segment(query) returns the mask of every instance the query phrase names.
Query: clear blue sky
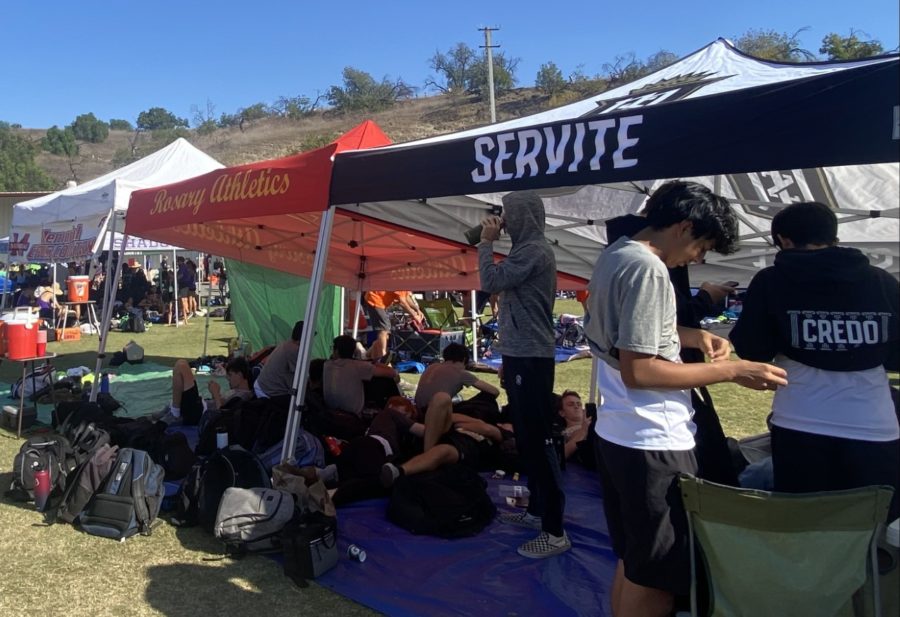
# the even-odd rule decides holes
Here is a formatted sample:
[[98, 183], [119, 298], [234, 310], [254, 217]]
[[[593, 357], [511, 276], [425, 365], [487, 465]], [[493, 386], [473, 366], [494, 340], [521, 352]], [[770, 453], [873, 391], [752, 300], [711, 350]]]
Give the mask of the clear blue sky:
[[734, 39], [751, 28], [791, 33], [806, 27], [799, 37], [804, 48], [817, 52], [823, 35], [835, 31], [846, 35], [853, 28], [881, 41], [888, 50], [898, 47], [898, 0], [757, 0], [673, 1], [652, 0], [619, 2], [522, 0], [516, 2], [453, 0], [446, 2], [390, 0], [384, 2], [277, 0], [204, 2], [161, 0], [151, 2], [83, 0], [4, 2], [0, 43], [0, 120], [33, 128], [69, 125], [78, 114], [92, 112], [101, 119], [122, 118], [134, 123], [140, 111], [161, 106], [181, 117], [192, 119], [192, 106], [214, 105], [216, 116], [259, 102], [270, 104], [282, 96], [315, 95], [341, 83], [341, 70], [348, 65], [380, 78], [390, 76], [421, 87], [431, 72], [428, 59], [462, 41], [475, 48], [484, 42], [478, 27], [497, 26], [493, 41], [507, 54], [519, 58], [518, 85], [532, 85], [540, 64], [553, 60], [566, 76], [581, 64], [588, 75], [597, 73], [618, 54], [633, 52], [642, 60], [663, 48], [683, 56], [721, 36]]

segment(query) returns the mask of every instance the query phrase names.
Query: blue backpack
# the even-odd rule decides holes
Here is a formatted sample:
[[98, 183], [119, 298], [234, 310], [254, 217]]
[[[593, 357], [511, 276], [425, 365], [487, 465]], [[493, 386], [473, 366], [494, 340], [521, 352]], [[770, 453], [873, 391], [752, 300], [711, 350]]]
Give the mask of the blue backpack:
[[[294, 459], [287, 462], [298, 467], [312, 466], [322, 468], [325, 464], [325, 453], [324, 446], [318, 437], [301, 428], [298, 433], [294, 453]], [[283, 439], [258, 455], [268, 470], [281, 462], [281, 458], [284, 441]]]

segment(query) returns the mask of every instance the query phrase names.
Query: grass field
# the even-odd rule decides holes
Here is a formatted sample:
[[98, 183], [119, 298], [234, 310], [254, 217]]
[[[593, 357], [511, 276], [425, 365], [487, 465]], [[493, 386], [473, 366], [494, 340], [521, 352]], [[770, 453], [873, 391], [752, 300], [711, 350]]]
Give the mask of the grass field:
[[[177, 529], [163, 522], [150, 537], [139, 537], [120, 543], [80, 533], [65, 525], [43, 526], [41, 515], [28, 504], [14, 502], [5, 497], [0, 502], [0, 553], [6, 575], [0, 578], [0, 616], [63, 614], [74, 616], [165, 616], [172, 617], [225, 616], [255, 614], [271, 617], [330, 614], [337, 617], [375, 614], [371, 611], [314, 584], [302, 590], [282, 576], [279, 564], [262, 557], [239, 560], [212, 560], [220, 550], [217, 541], [196, 529]], [[203, 319], [196, 319], [183, 328], [156, 326], [142, 334], [111, 333], [108, 350], [119, 350], [133, 337], [146, 349], [147, 360], [171, 366], [178, 357], [194, 358], [202, 354], [205, 329]], [[762, 431], [771, 396], [726, 385], [712, 388], [727, 435], [742, 436]], [[83, 365], [94, 367], [98, 337], [84, 337], [81, 341], [49, 344], [48, 349], [60, 355], [53, 363], [60, 369]], [[586, 397], [589, 389], [590, 360], [580, 360], [557, 365], [556, 390], [575, 389]], [[0, 430], [0, 487], [9, 487], [13, 458], [22, 441], [7, 431]], [[235, 336], [233, 324], [212, 318], [209, 325], [208, 354], [225, 354], [228, 340]], [[0, 366], [0, 381], [10, 383], [21, 374], [20, 364], [4, 360]], [[579, 313], [580, 305], [564, 299], [557, 304], [557, 312]], [[497, 383], [495, 375], [481, 374], [488, 380]], [[417, 382], [417, 376], [403, 375], [409, 382]]]

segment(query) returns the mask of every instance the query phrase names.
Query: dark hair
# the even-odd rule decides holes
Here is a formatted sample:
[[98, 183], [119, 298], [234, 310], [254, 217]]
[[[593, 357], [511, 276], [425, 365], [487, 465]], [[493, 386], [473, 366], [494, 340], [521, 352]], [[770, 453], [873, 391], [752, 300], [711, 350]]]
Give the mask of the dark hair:
[[468, 357], [468, 353], [466, 347], [458, 343], [450, 343], [443, 349], [442, 356], [443, 360], [449, 362], [460, 362], [465, 363]]
[[339, 358], [353, 358], [356, 349], [357, 341], [351, 335], [340, 335], [333, 340], [333, 347]]
[[650, 227], [656, 230], [663, 229], [688, 220], [692, 225], [693, 238], [714, 240], [713, 251], [722, 254], [729, 254], [737, 251], [738, 231], [738, 220], [726, 199], [714, 193], [704, 186], [694, 182], [678, 181], [670, 181], [656, 189], [645, 204], [643, 212]]
[[831, 245], [837, 243], [837, 232], [838, 222], [835, 213], [827, 206], [819, 202], [800, 202], [792, 204], [781, 210], [774, 216], [771, 226], [771, 233], [776, 246], [781, 247], [778, 234], [790, 240], [798, 249], [808, 245]]
[[324, 371], [325, 359], [321, 358], [315, 358], [310, 361], [308, 379], [315, 382], [320, 383], [323, 381]]
[[304, 320], [300, 320], [295, 323], [292, 330], [291, 339], [294, 341], [299, 342], [301, 338], [304, 324]]
[[555, 395], [555, 408], [557, 412], [562, 411], [563, 407], [563, 402], [566, 397], [573, 396], [577, 397], [581, 401], [581, 396], [577, 391], [571, 390], [566, 390], [560, 395]]
[[226, 372], [237, 373], [244, 377], [249, 384], [251, 380], [251, 373], [249, 364], [244, 357], [235, 357], [226, 364]]

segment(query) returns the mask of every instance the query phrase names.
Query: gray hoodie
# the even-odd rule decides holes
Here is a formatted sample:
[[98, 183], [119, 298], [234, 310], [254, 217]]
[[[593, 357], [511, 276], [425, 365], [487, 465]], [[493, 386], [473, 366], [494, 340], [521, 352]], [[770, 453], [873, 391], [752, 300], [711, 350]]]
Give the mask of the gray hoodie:
[[556, 283], [556, 263], [554, 254], [544, 235], [545, 213], [543, 203], [537, 193], [526, 191], [507, 194], [503, 199], [505, 226], [512, 242], [512, 248], [508, 256], [498, 263], [494, 263], [492, 244], [484, 242], [479, 244], [478, 249], [481, 289], [490, 293], [500, 293], [498, 350], [504, 355], [515, 357], [555, 357], [555, 333], [552, 322], [552, 314]]

